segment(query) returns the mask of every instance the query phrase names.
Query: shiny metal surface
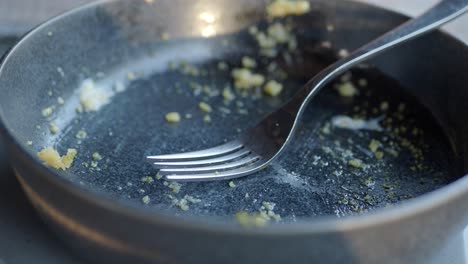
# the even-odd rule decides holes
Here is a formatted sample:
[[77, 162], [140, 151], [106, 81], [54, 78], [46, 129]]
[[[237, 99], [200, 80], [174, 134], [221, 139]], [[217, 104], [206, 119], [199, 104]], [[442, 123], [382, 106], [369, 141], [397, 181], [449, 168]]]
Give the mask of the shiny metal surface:
[[[419, 17], [413, 19], [358, 49], [345, 58], [331, 65], [311, 79], [305, 86], [298, 91], [294, 97], [281, 108], [268, 116], [254, 128], [241, 135], [239, 139], [214, 148], [193, 152], [148, 157], [155, 167], [160, 169], [160, 174], [169, 180], [180, 181], [202, 181], [221, 180], [237, 178], [251, 174], [264, 168], [280, 154], [290, 141], [297, 127], [298, 121], [313, 96], [332, 80], [352, 67], [385, 51], [409, 40], [435, 29], [465, 13], [468, 9], [468, 0], [444, 0]], [[226, 163], [219, 165], [212, 165], [206, 161], [213, 157], [232, 154], [231, 152], [240, 148], [245, 148], [253, 153], [246, 158], [236, 159], [228, 159]], [[185, 164], [188, 160], [192, 161], [189, 165]], [[163, 163], [167, 161], [172, 161], [172, 163]], [[184, 168], [172, 168], [184, 166]]]

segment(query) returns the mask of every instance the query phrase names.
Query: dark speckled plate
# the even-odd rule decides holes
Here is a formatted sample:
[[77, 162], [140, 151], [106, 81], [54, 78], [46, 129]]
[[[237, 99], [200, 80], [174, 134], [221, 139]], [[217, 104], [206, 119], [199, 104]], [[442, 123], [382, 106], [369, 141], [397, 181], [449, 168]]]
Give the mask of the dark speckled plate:
[[[251, 34], [245, 31], [209, 39], [174, 39], [167, 42], [147, 43], [139, 48], [144, 56], [129, 56], [124, 65], [118, 65], [111, 69], [84, 64], [74, 71], [58, 66], [55, 80], [50, 81], [51, 89], [43, 100], [42, 109], [55, 104], [56, 110], [50, 118], [39, 118], [32, 147], [36, 152], [47, 146], [57, 147], [62, 154], [72, 147], [79, 151], [73, 166], [64, 176], [83, 185], [120, 199], [163, 210], [169, 210], [176, 214], [210, 215], [230, 218], [239, 211], [256, 212], [262, 209], [263, 202], [275, 203], [274, 212], [281, 215], [283, 221], [294, 221], [298, 218], [323, 215], [345, 216], [391, 205], [436, 189], [454, 180], [450, 163], [453, 156], [447, 141], [433, 118], [399, 83], [387, 77], [371, 66], [361, 67], [324, 90], [309, 107], [303, 119], [297, 136], [284, 154], [268, 168], [254, 175], [233, 181], [234, 189], [227, 182], [188, 183], [172, 184], [157, 179], [156, 171], [144, 159], [145, 155], [194, 150], [216, 145], [236, 137], [238, 133], [258, 122], [264, 115], [278, 107], [313, 74], [335, 60], [339, 51], [337, 46], [325, 47], [317, 39], [319, 32], [305, 29], [303, 19], [299, 18], [279, 22], [289, 25], [298, 41], [298, 48], [291, 52], [285, 45], [274, 58], [260, 56], [258, 47]], [[96, 112], [75, 113], [81, 88], [77, 84], [72, 94], [63, 95], [61, 91], [62, 81], [70, 76], [78, 80], [93, 79], [96, 89], [112, 90], [124, 84], [126, 91], [116, 92], [109, 103]], [[264, 74], [268, 80], [278, 80], [285, 86], [284, 92], [277, 97], [266, 96], [259, 87], [243, 92], [233, 87], [231, 70], [240, 67], [243, 55], [253, 57], [258, 64], [254, 71]], [[332, 124], [333, 117], [346, 115], [368, 121], [382, 118], [380, 125], [384, 128], [381, 132], [359, 127], [355, 130], [336, 127]], [[359, 93], [353, 98], [341, 97], [335, 88], [348, 78]], [[178, 111], [183, 117], [180, 123], [168, 124], [165, 119], [165, 113]], [[208, 115], [199, 110], [198, 105], [202, 101], [210, 104], [214, 111], [210, 115], [210, 123], [203, 119]], [[230, 102], [223, 100], [222, 92], [226, 87], [236, 94], [236, 99]], [[384, 155], [378, 159], [368, 146], [373, 139], [379, 142], [378, 150]], [[201, 200], [195, 203], [188, 201], [188, 211], [181, 210], [180, 202], [185, 203], [186, 195]], [[49, 130], [50, 122], [54, 122], [60, 130], [55, 136]], [[356, 159], [362, 160], [362, 166], [357, 169], [348, 163]], [[96, 151], [103, 157], [97, 162], [91, 158]], [[63, 106], [56, 103], [58, 96], [66, 98]], [[86, 131], [87, 138], [76, 137], [80, 131]], [[155, 180], [150, 183], [141, 179], [149, 175]], [[259, 23], [259, 30], [266, 30], [267, 23]], [[149, 196], [149, 203], [144, 205], [141, 199]], [[429, 146], [436, 148], [439, 152], [429, 152]]]

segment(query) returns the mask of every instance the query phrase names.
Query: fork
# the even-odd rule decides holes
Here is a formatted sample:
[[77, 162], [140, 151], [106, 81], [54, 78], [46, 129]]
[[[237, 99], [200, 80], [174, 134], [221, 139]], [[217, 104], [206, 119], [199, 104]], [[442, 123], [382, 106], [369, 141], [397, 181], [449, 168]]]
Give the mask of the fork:
[[322, 88], [336, 77], [357, 64], [393, 47], [430, 31], [459, 16], [468, 11], [468, 0], [443, 0], [422, 15], [407, 22], [356, 50], [346, 57], [334, 63], [316, 75], [306, 84], [285, 104], [281, 108], [270, 114], [254, 127], [246, 131], [237, 139], [215, 147], [197, 151], [165, 155], [150, 156], [146, 157], [158, 170], [160, 175], [170, 181], [207, 181], [232, 179], [248, 175], [263, 169], [275, 159], [285, 148], [290, 141], [298, 125], [298, 121], [313, 96]]

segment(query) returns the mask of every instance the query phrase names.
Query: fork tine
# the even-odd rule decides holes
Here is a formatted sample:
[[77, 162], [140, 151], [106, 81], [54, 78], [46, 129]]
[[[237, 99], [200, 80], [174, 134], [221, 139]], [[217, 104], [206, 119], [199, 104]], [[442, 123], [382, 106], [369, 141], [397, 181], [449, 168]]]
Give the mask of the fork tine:
[[210, 164], [215, 164], [232, 161], [243, 157], [251, 153], [251, 151], [245, 148], [236, 151], [230, 154], [221, 156], [214, 158], [210, 158], [198, 160], [186, 161], [161, 161], [155, 162], [153, 163], [156, 168], [160, 168], [181, 167], [185, 167], [198, 166]]
[[196, 167], [186, 168], [177, 168], [161, 169], [160, 172], [163, 175], [182, 173], [185, 174], [193, 174], [198, 172], [202, 172], [219, 171], [231, 169], [247, 165], [259, 159], [260, 157], [255, 154], [251, 154], [246, 157], [243, 158], [232, 162], [215, 165], [209, 166]]
[[260, 170], [265, 167], [265, 161], [261, 159], [247, 166], [234, 169], [230, 170], [227, 170], [219, 172], [211, 172], [209, 173], [203, 172], [195, 174], [175, 174], [163, 175], [168, 181], [189, 182], [209, 181], [220, 180], [224, 180], [238, 178], [255, 172]]
[[244, 146], [237, 140], [221, 145], [212, 148], [196, 151], [180, 153], [164, 155], [148, 156], [147, 159], [149, 161], [168, 161], [185, 160], [204, 159], [202, 158], [214, 157], [230, 153], [240, 149]]

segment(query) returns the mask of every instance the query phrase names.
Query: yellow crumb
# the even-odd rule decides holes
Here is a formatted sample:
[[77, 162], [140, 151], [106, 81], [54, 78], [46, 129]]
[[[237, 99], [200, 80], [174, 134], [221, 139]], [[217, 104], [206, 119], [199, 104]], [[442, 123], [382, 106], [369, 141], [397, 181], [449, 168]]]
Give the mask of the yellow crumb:
[[77, 151], [76, 149], [68, 149], [67, 152], [68, 153], [64, 156], [62, 156], [62, 162], [67, 170], [68, 169], [71, 167], [71, 166], [73, 162], [75, 157], [76, 157]]
[[204, 102], [200, 102], [199, 105], [200, 110], [204, 112], [208, 113], [212, 112], [212, 107], [208, 104]]
[[102, 160], [102, 156], [97, 152], [96, 152], [92, 154], [92, 158], [95, 162], [96, 161]]
[[54, 122], [50, 122], [49, 127], [51, 133], [53, 134], [57, 134], [59, 132], [59, 128], [58, 127]]
[[256, 61], [253, 59], [247, 56], [244, 56], [242, 59], [242, 63], [243, 67], [248, 68], [255, 68], [257, 65]]
[[374, 139], [372, 139], [369, 145], [369, 149], [373, 152], [376, 153], [376, 152], [380, 146], [380, 142]]
[[343, 97], [353, 97], [358, 94], [358, 91], [354, 85], [350, 82], [344, 82], [346, 83], [338, 84], [337, 87], [338, 93]]
[[239, 211], [241, 212], [236, 213], [235, 217], [237, 221], [241, 226], [246, 227], [261, 227], [265, 226], [268, 222], [268, 219], [264, 218], [261, 214], [254, 214], [252, 215], [244, 211]]
[[268, 15], [271, 17], [282, 17], [290, 15], [301, 15], [306, 13], [310, 11], [310, 3], [307, 1], [300, 1], [280, 0], [276, 0], [267, 6], [266, 10]]
[[200, 203], [201, 201], [201, 199], [196, 198], [192, 196], [186, 195], [185, 194], [184, 199], [191, 203]]
[[277, 43], [274, 38], [271, 37], [262, 32], [259, 32], [255, 34], [255, 37], [260, 48], [265, 49], [271, 49], [275, 48]]
[[375, 152], [375, 157], [378, 159], [382, 159], [384, 155], [384, 153], [380, 151], [376, 151], [378, 152]]
[[234, 69], [232, 72], [232, 76], [234, 79], [234, 84], [236, 88], [243, 89], [247, 89], [260, 86], [265, 82], [265, 78], [264, 76], [260, 74], [256, 74], [252, 73], [249, 69], [241, 68], [242, 69], [237, 68], [239, 69]]
[[182, 211], [188, 211], [189, 209], [189, 207], [187, 199], [184, 198], [179, 200], [176, 199], [173, 201], [175, 205], [179, 207]]
[[48, 147], [44, 149], [37, 153], [38, 157], [47, 165], [56, 169], [65, 170], [70, 168], [77, 153], [76, 149], [68, 149], [67, 154], [64, 156], [60, 156], [60, 155], [57, 150], [56, 150], [51, 147]]
[[268, 82], [267, 82], [263, 88], [265, 93], [268, 95], [273, 96], [278, 96], [281, 92], [283, 89], [283, 85], [273, 80], [272, 80]]
[[150, 200], [149, 196], [145, 195], [147, 196], [145, 196], [142, 198], [142, 202], [145, 204], [149, 204], [150, 202]]
[[212, 120], [210, 115], [206, 115], [203, 117], [203, 121], [206, 123], [210, 123]]
[[180, 122], [181, 118], [179, 113], [177, 112], [171, 112], [167, 114], [166, 115], [165, 117], [167, 122], [172, 123], [176, 123]]
[[179, 192], [181, 188], [181, 184], [180, 184], [176, 182], [172, 182], [168, 184], [168, 186], [172, 191], [174, 193], [179, 193]]
[[288, 29], [283, 24], [279, 23], [274, 23], [274, 24], [268, 27], [267, 31], [269, 36], [274, 39], [277, 43], [286, 43], [291, 39], [291, 35]]
[[85, 130], [82, 130], [78, 131], [75, 137], [78, 139], [85, 139], [87, 136], [87, 132]]
[[234, 94], [229, 87], [225, 87], [223, 90], [222, 95], [224, 99], [224, 100], [229, 101], [230, 101], [234, 100], [236, 96]]
[[55, 108], [54, 106], [50, 106], [52, 107], [48, 107], [44, 109], [41, 111], [43, 116], [46, 117], [47, 117], [51, 116]]
[[363, 164], [362, 160], [358, 159], [353, 159], [349, 161], [348, 164], [353, 167], [357, 168], [361, 168]]
[[149, 176], [146, 176], [141, 179], [141, 180], [146, 183], [150, 183], [154, 182], [154, 181], [153, 177]]

